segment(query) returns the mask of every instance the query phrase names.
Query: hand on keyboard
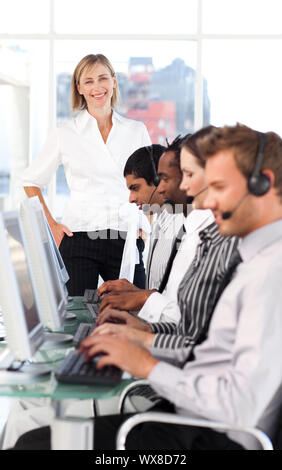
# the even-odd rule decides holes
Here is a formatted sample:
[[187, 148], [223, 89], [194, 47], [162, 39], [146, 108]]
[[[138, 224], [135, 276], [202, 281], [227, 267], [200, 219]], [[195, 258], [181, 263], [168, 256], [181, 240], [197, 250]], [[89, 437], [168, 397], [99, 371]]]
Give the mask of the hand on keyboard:
[[96, 322], [97, 326], [102, 324], [111, 322], [114, 323], [123, 323], [133, 328], [151, 333], [152, 333], [151, 327], [145, 322], [140, 319], [141, 318], [136, 317], [128, 312], [109, 308], [107, 308], [99, 315]]
[[117, 280], [105, 281], [98, 289], [98, 295], [102, 296], [100, 295], [106, 294], [110, 292], [114, 293], [115, 292], [119, 293], [124, 292], [135, 292], [139, 290], [141, 290], [131, 283], [126, 279], [115, 279]]
[[96, 304], [100, 303], [101, 299], [98, 293], [97, 289], [85, 289], [85, 290], [83, 298], [83, 302], [86, 303]]
[[128, 372], [133, 376], [144, 378], [147, 378], [153, 368], [159, 361], [153, 358], [147, 349], [141, 348], [131, 343], [126, 338], [117, 338], [112, 335], [95, 335], [87, 338], [83, 341], [78, 352], [85, 355], [86, 359], [101, 353], [105, 353], [99, 360], [97, 367], [102, 368], [109, 365], [118, 367], [120, 369]]
[[95, 385], [113, 385], [119, 382], [121, 378], [122, 371], [116, 367], [110, 366], [103, 367], [97, 366], [102, 358], [103, 354], [97, 354], [91, 357], [88, 356], [86, 361], [84, 354], [80, 354], [76, 351], [71, 351], [66, 357], [59, 367], [55, 375], [59, 382]]

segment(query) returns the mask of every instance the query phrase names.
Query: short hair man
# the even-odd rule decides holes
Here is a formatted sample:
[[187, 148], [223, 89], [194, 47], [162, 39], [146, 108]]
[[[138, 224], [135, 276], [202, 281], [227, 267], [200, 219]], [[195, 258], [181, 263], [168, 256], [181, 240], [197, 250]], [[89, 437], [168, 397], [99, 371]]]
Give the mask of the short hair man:
[[133, 153], [127, 160], [124, 170], [124, 175], [129, 192], [130, 190], [129, 202], [137, 204], [141, 209], [143, 205], [149, 205], [159, 207], [163, 205], [163, 199], [157, 191], [157, 185], [155, 179], [159, 161], [161, 156], [165, 150], [164, 146], [158, 144], [154, 144], [150, 146], [140, 148]]
[[[106, 307], [111, 306], [131, 310], [139, 310], [143, 305], [148, 297], [160, 287], [164, 288], [166, 283], [164, 277], [173, 245], [185, 219], [187, 212], [186, 192], [178, 190], [181, 178], [180, 163], [180, 149], [183, 138], [178, 137], [166, 147], [162, 147], [163, 151], [156, 165], [154, 179], [153, 171], [148, 152], [148, 147], [140, 149], [131, 156], [126, 165], [124, 172], [130, 193], [130, 201], [141, 206], [148, 203], [153, 204], [153, 208], [159, 208], [155, 201], [161, 201], [165, 203], [162, 211], [154, 222], [147, 264], [146, 290], [134, 289], [124, 280], [107, 281], [97, 290], [100, 295], [107, 293], [103, 298], [101, 304], [101, 311]], [[158, 187], [152, 184], [157, 175], [159, 180]], [[142, 161], [146, 161], [145, 171], [142, 165]]]

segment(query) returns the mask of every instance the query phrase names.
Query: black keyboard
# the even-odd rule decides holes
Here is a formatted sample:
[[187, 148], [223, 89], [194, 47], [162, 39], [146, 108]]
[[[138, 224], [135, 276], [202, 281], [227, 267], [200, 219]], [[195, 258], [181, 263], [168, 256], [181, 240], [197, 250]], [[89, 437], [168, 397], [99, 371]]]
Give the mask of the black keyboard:
[[96, 324], [82, 323], [81, 322], [73, 338], [73, 343], [75, 347], [79, 347], [80, 343], [93, 332], [96, 326]]
[[97, 319], [99, 310], [99, 304], [86, 303], [85, 305], [87, 309], [90, 313], [92, 317], [92, 320], [95, 321]]
[[87, 304], [88, 303], [94, 303], [92, 304], [100, 303], [101, 298], [100, 297], [97, 293], [97, 289], [85, 289], [84, 295], [83, 298], [83, 302]]
[[59, 382], [73, 384], [106, 385], [114, 385], [120, 382], [122, 374], [121, 370], [114, 366], [108, 366], [104, 367], [100, 370], [96, 369], [96, 364], [101, 355], [94, 356], [89, 362], [85, 362], [83, 354], [79, 355], [76, 351], [71, 351], [66, 357], [55, 374], [55, 376]]

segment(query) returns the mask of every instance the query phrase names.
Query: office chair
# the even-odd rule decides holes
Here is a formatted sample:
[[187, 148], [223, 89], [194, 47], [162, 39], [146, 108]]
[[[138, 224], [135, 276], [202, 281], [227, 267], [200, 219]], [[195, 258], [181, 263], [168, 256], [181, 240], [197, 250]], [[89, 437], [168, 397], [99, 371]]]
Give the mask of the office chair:
[[116, 450], [125, 450], [126, 439], [129, 432], [137, 425], [146, 422], [154, 422], [175, 424], [182, 425], [187, 425], [208, 428], [216, 430], [239, 432], [243, 432], [253, 437], [255, 437], [260, 444], [262, 450], [274, 450], [271, 441], [265, 433], [255, 428], [246, 428], [239, 426], [235, 426], [218, 422], [199, 419], [194, 419], [179, 415], [169, 413], [151, 412], [147, 412], [138, 414], [137, 414], [127, 419], [120, 427], [117, 435], [116, 446]]
[[143, 397], [147, 397], [151, 402], [147, 406], [151, 406], [157, 402], [160, 398], [151, 388], [148, 380], [144, 379], [136, 379], [135, 381], [128, 384], [123, 390], [120, 396], [118, 406], [118, 410], [119, 414], [124, 414], [126, 402], [128, 399], [130, 407], [130, 412], [134, 411], [138, 412], [142, 411], [146, 411], [146, 409], [141, 409], [133, 404], [133, 403], [130, 399], [131, 396]]

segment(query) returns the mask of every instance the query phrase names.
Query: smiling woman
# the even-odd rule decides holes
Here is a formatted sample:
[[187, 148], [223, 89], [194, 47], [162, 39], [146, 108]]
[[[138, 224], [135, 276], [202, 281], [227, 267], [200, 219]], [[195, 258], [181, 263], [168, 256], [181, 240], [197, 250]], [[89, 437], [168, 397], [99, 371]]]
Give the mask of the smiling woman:
[[[83, 58], [75, 68], [72, 79], [72, 110], [78, 113], [74, 119], [64, 123], [53, 131], [42, 150], [24, 173], [23, 180], [26, 193], [29, 197], [37, 195], [42, 203], [50, 226], [57, 244], [60, 248], [70, 279], [67, 286], [70, 295], [83, 295], [85, 288], [96, 288], [99, 275], [106, 281], [118, 278], [128, 223], [122, 216], [121, 206], [128, 203], [128, 192], [123, 175], [124, 166], [128, 157], [137, 149], [151, 144], [145, 124], [121, 116], [114, 111], [118, 98], [118, 86], [115, 72], [109, 60], [102, 54], [90, 54]], [[42, 196], [41, 190], [47, 185], [60, 164], [63, 164], [70, 193], [70, 198], [66, 205], [61, 223], [56, 222], [49, 211]], [[144, 288], [145, 274], [140, 252], [141, 271], [138, 265], [139, 278], [135, 278], [135, 284]]]
[[101, 54], [96, 55], [88, 55], [81, 60], [75, 69], [72, 80], [72, 104], [73, 110], [78, 109], [88, 109], [90, 113], [89, 107], [95, 107], [95, 103], [102, 101], [101, 107], [105, 101], [110, 101], [110, 105], [113, 107], [118, 103], [118, 86], [116, 76], [113, 67], [107, 58]]

